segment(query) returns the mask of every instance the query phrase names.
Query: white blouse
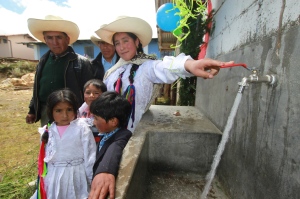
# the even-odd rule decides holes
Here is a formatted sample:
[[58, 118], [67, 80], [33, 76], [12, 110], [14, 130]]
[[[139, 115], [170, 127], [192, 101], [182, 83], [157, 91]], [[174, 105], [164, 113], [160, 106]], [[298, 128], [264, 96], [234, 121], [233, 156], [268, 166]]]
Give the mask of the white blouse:
[[[153, 88], [154, 83], [161, 83], [170, 84], [176, 81], [179, 77], [184, 78], [194, 76], [185, 70], [184, 64], [187, 60], [192, 58], [182, 53], [176, 57], [170, 56], [165, 56], [163, 60], [149, 60], [140, 65], [138, 69], [134, 78], [134, 85], [136, 90], [135, 101], [135, 120], [132, 127], [132, 119], [130, 118], [128, 126], [128, 130], [134, 132], [137, 125], [141, 119], [150, 100], [152, 96]], [[115, 91], [114, 84], [118, 79], [120, 74], [124, 71], [122, 78], [122, 92], [124, 92], [130, 83], [128, 78], [130, 74], [130, 70], [133, 64], [127, 64], [122, 66], [115, 71], [110, 74], [104, 81], [107, 87], [107, 91]]]

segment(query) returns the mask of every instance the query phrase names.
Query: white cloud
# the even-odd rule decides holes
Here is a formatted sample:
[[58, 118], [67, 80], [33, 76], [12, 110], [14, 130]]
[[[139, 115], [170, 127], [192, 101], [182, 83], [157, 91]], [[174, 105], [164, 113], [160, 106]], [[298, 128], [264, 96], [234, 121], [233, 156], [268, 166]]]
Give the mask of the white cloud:
[[0, 34], [13, 34], [22, 33], [26, 33], [26, 29], [27, 25], [26, 22], [25, 24], [23, 19], [22, 21], [22, 16], [18, 14], [6, 9], [2, 7], [0, 7], [0, 19], [1, 17], [0, 24]]
[[0, 34], [6, 34], [29, 33], [27, 26], [27, 18], [43, 18], [49, 14], [61, 16], [63, 18], [75, 22], [79, 27], [81, 32], [79, 37], [82, 39], [88, 39], [102, 24], [107, 23], [119, 16], [123, 15], [139, 17], [147, 21], [151, 26], [153, 30], [153, 37], [157, 37], [156, 21], [155, 0], [80, 0], [67, 0], [64, 4], [64, 6], [57, 6], [54, 2], [47, 0], [19, 0], [18, 3], [26, 8], [22, 14], [17, 14], [15, 13], [0, 7], [0, 18], [8, 19], [7, 21], [1, 20], [0, 23]]

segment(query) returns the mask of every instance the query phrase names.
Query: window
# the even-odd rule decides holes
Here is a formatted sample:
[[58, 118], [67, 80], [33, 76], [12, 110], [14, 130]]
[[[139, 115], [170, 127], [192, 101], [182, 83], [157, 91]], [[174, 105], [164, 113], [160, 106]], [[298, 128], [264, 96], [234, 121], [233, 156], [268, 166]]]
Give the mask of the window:
[[84, 53], [85, 57], [90, 58], [88, 59], [93, 59], [94, 57], [94, 46], [85, 46], [84, 49]]
[[161, 51], [160, 53], [161, 57], [168, 56], [174, 56], [175, 52], [176, 51]]
[[3, 39], [3, 43], [7, 43], [7, 39]]

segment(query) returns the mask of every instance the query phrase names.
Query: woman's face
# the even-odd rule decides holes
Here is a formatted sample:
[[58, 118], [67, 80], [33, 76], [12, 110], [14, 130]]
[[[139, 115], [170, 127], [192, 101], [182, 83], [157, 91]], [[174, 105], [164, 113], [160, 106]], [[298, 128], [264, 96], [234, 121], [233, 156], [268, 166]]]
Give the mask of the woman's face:
[[137, 39], [134, 41], [128, 34], [124, 32], [119, 32], [121, 33], [116, 33], [114, 36], [114, 44], [117, 52], [120, 57], [126, 61], [128, 61], [130, 60], [136, 55], [137, 51], [137, 47], [139, 43], [139, 39]]

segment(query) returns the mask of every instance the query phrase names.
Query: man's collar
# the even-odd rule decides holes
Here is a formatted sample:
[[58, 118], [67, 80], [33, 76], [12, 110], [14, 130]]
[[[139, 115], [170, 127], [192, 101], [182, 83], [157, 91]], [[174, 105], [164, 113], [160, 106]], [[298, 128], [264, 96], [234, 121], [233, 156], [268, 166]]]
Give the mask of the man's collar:
[[115, 52], [114, 55], [111, 60], [110, 62], [105, 59], [102, 53], [102, 63], [104, 66], [105, 61], [106, 62], [110, 64], [111, 63], [115, 63], [117, 59], [117, 55]]
[[51, 51], [50, 50], [50, 55], [55, 61], [57, 59], [65, 56], [71, 52], [70, 48], [68, 47], [66, 51], [60, 55], [56, 55]]

